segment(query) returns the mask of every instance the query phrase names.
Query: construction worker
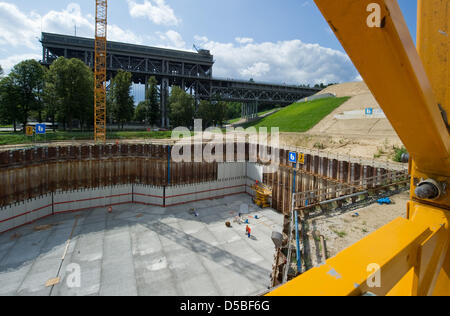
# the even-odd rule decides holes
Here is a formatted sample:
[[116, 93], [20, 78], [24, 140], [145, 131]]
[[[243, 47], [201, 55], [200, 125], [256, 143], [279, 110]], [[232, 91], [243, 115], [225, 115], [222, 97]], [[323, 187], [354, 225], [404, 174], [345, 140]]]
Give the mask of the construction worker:
[[251, 229], [247, 224], [246, 229], [246, 233], [248, 236], [248, 238], [251, 238]]

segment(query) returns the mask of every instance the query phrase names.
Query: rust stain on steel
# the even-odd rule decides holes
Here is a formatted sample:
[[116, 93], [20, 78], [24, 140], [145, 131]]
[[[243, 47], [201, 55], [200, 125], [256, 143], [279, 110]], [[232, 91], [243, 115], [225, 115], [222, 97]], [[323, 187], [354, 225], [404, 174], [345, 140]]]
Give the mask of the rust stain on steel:
[[[0, 152], [0, 207], [60, 190], [71, 190], [134, 183], [159, 186], [168, 186], [167, 176], [168, 172], [168, 149], [167, 145], [141, 144], [123, 145], [88, 145], [40, 148]], [[305, 164], [296, 166], [297, 175], [295, 192], [308, 192], [296, 201], [295, 207], [305, 207], [307, 199], [309, 204], [316, 203], [324, 199], [336, 198], [342, 192], [358, 192], [359, 188], [369, 189], [381, 184], [399, 181], [398, 175], [385, 169], [309, 154], [305, 154]], [[273, 188], [272, 207], [286, 215], [290, 214], [293, 177], [293, 167], [288, 161], [289, 151], [281, 148], [279, 152], [280, 168], [275, 172], [265, 172], [263, 178], [265, 183]], [[177, 163], [171, 161], [171, 185], [188, 184], [218, 180], [218, 163], [197, 162]], [[231, 154], [235, 159], [242, 158], [238, 156], [239, 148], [245, 149], [245, 160], [256, 159], [262, 163], [267, 159], [264, 153], [270, 155], [276, 150], [270, 147], [253, 145], [246, 143], [237, 143]], [[249, 149], [256, 149], [259, 154], [251, 158]], [[227, 148], [223, 147], [224, 161], [227, 157]], [[194, 159], [195, 149], [193, 144], [190, 149]]]

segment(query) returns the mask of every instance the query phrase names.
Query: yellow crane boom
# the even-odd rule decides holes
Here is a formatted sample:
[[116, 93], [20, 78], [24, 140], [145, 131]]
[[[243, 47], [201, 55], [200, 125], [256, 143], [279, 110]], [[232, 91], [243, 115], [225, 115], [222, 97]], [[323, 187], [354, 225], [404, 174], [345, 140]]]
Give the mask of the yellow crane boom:
[[95, 63], [94, 72], [95, 76], [94, 99], [94, 113], [95, 117], [94, 126], [94, 137], [96, 142], [106, 142], [106, 81], [107, 77], [106, 72], [107, 44], [107, 0], [96, 0], [96, 15], [95, 38]]
[[326, 262], [323, 266], [311, 270], [290, 282], [274, 290], [270, 295], [361, 295], [368, 293], [379, 295], [450, 295], [450, 190], [450, 139], [447, 113], [450, 113], [450, 66], [449, 53], [450, 29], [450, 6], [447, 0], [418, 0], [418, 32], [417, 49], [414, 44], [399, 6], [396, 0], [314, 0], [387, 116], [411, 155], [410, 172], [412, 177], [411, 188], [411, 199], [407, 204], [407, 219], [399, 218]]

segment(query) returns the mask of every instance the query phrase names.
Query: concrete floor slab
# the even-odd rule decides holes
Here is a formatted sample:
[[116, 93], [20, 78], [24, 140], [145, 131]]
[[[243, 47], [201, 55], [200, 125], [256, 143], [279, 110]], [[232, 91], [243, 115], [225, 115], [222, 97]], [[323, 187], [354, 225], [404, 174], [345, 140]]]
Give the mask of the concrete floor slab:
[[[124, 205], [113, 208], [113, 213], [109, 214], [105, 208], [94, 209], [78, 213], [58, 215], [18, 229], [14, 231], [0, 235], [0, 295], [54, 295], [58, 296], [81, 295], [179, 295], [183, 296], [238, 295], [251, 295], [265, 290], [270, 282], [270, 271], [273, 263], [274, 247], [270, 238], [273, 230], [281, 231], [283, 216], [271, 210], [260, 210], [251, 204], [251, 198], [245, 194], [231, 197], [166, 208], [148, 207], [137, 205]], [[232, 228], [225, 227], [225, 221], [232, 221], [243, 203], [250, 204], [250, 224], [255, 236], [250, 239], [245, 235], [245, 225], [233, 224]], [[58, 276], [61, 282], [51, 287], [44, 286], [47, 281]], [[73, 286], [78, 274], [79, 269], [80, 287]], [[191, 214], [191, 208], [198, 212], [198, 218]], [[50, 225], [41, 230], [34, 229], [43, 225]], [[260, 219], [254, 219], [255, 213]]]

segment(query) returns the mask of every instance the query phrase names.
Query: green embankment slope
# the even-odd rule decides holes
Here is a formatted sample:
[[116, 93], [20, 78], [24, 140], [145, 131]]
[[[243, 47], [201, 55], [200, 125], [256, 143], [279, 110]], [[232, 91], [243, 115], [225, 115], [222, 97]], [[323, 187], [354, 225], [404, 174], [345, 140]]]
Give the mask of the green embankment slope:
[[267, 127], [270, 132], [271, 128], [279, 127], [280, 132], [306, 132], [319, 123], [323, 119], [330, 114], [337, 108], [351, 98], [349, 97], [343, 97], [339, 98], [329, 98], [303, 103], [296, 103], [281, 110], [274, 114], [259, 121], [247, 124], [245, 127], [254, 127], [258, 129], [262, 127]]

